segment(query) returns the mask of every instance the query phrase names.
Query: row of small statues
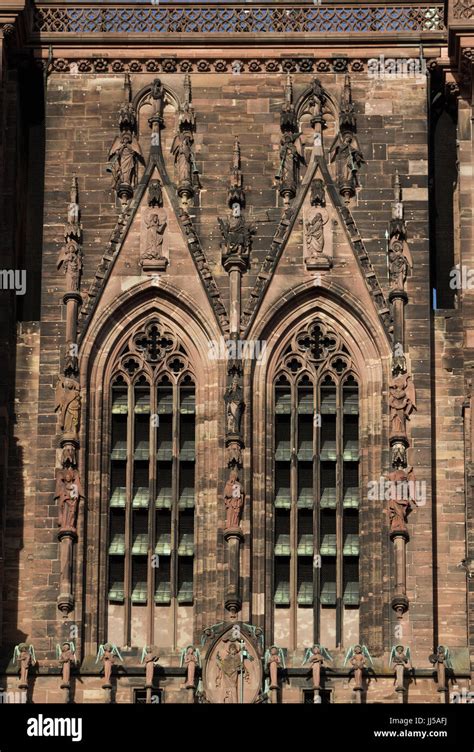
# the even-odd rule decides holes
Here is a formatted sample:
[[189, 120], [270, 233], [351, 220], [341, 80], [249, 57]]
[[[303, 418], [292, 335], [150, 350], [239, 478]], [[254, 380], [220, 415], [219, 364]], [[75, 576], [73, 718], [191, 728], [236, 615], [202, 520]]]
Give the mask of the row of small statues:
[[[28, 684], [28, 677], [29, 669], [37, 663], [33, 644], [21, 643], [14, 648], [13, 663], [18, 666], [20, 677], [19, 688], [26, 688]], [[78, 661], [73, 640], [68, 640], [56, 646], [57, 657], [62, 673], [62, 689], [70, 686], [71, 667], [77, 665]], [[96, 663], [102, 662], [104, 677], [104, 687], [110, 687], [113, 667], [117, 660], [123, 663], [123, 659], [117, 646], [111, 643], [106, 643], [99, 646], [96, 658]], [[201, 666], [199, 650], [190, 645], [181, 651], [180, 665], [186, 667], [187, 671], [186, 678], [186, 687], [194, 687], [196, 668]], [[159, 655], [150, 646], [145, 646], [142, 651], [141, 663], [145, 665], [146, 684], [151, 686], [153, 682], [154, 667], [158, 665]]]
[[[354, 678], [354, 690], [363, 690], [363, 678], [366, 673], [373, 672], [373, 662], [366, 645], [356, 645], [350, 647], [345, 655], [344, 666], [350, 664], [350, 673]], [[396, 689], [404, 689], [404, 679], [406, 671], [413, 673], [410, 648], [402, 645], [397, 645], [392, 647], [389, 664], [394, 670]], [[313, 690], [321, 689], [321, 671], [325, 661], [333, 662], [333, 658], [323, 646], [316, 644], [306, 650], [302, 665], [310, 664], [313, 682]], [[265, 654], [265, 666], [270, 676], [270, 689], [276, 689], [278, 685], [278, 670], [285, 668], [283, 651], [276, 646], [272, 646]], [[448, 648], [439, 645], [436, 652], [429, 656], [429, 661], [436, 667], [438, 687], [442, 689], [446, 687], [446, 668], [451, 669], [452, 665]]]
[[[363, 686], [363, 676], [368, 670], [372, 670], [373, 664], [369, 651], [365, 645], [350, 646], [345, 656], [344, 665], [350, 664], [350, 672], [354, 677], [354, 690], [361, 690]], [[306, 650], [302, 666], [309, 664], [311, 669], [314, 689], [321, 689], [321, 671], [325, 661], [333, 662], [331, 654], [320, 644], [315, 644]], [[37, 664], [33, 644], [21, 643], [14, 648], [13, 662], [18, 666], [20, 675], [20, 688], [26, 688], [28, 684], [28, 675], [30, 667]], [[393, 666], [397, 688], [403, 689], [405, 670], [413, 671], [411, 660], [410, 648], [402, 645], [392, 646], [389, 666]], [[124, 662], [119, 650], [112, 642], [99, 645], [95, 663], [102, 662], [104, 677], [104, 688], [110, 688], [113, 667], [117, 661]], [[70, 685], [71, 667], [78, 663], [74, 642], [70, 640], [56, 646], [57, 656], [62, 672], [62, 687], [67, 689]], [[283, 650], [274, 644], [265, 652], [264, 665], [270, 677], [270, 689], [278, 689], [278, 671], [286, 668]], [[191, 644], [181, 651], [180, 666], [186, 668], [186, 688], [194, 688], [195, 684], [196, 669], [202, 667], [200, 651]], [[452, 669], [449, 649], [441, 645], [429, 657], [429, 661], [436, 667], [438, 686], [443, 690], [446, 686], [446, 669]], [[154, 669], [158, 665], [159, 655], [151, 646], [145, 646], [142, 651], [141, 662], [145, 667], [146, 686], [153, 686]]]

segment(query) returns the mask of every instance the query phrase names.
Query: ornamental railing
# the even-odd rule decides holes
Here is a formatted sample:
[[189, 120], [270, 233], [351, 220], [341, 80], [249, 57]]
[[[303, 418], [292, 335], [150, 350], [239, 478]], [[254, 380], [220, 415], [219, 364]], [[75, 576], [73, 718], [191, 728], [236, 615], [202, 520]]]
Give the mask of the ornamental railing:
[[107, 3], [40, 4], [35, 7], [33, 19], [33, 31], [41, 34], [70, 33], [78, 34], [131, 33], [189, 34], [304, 34], [308, 33], [331, 34], [410, 33], [441, 32], [445, 30], [443, 3], [390, 4], [374, 3], [343, 3], [326, 5], [315, 0], [314, 4], [292, 4], [285, 5], [225, 3], [213, 4], [157, 3], [149, 1], [124, 5]]
[[451, 15], [453, 19], [467, 20], [474, 19], [474, 0], [451, 0], [451, 6], [452, 10], [450, 15]]

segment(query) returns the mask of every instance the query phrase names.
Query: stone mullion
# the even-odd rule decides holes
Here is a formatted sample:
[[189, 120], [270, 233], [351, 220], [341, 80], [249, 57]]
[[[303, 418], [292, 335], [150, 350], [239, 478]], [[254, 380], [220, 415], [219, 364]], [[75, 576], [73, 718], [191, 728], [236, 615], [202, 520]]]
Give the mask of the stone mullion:
[[[108, 575], [110, 562], [107, 549], [103, 553], [92, 543], [96, 540], [103, 540], [109, 543], [110, 510], [109, 503], [111, 492], [112, 390], [111, 385], [112, 379], [106, 387], [106, 396], [104, 400], [102, 390], [90, 390], [90, 395], [98, 404], [89, 412], [95, 416], [95, 431], [89, 432], [89, 443], [84, 442], [93, 463], [97, 463], [95, 470], [100, 476], [100, 486], [94, 494], [94, 509], [98, 510], [96, 514], [91, 515], [92, 519], [85, 535], [84, 545], [90, 545], [94, 553], [94, 560], [90, 562], [83, 547], [86, 563], [86, 596], [84, 612], [91, 613], [91, 623], [85, 629], [85, 651], [95, 652], [98, 644], [103, 644], [107, 641], [108, 617]], [[85, 479], [85, 452], [81, 452], [82, 462], [80, 468]], [[104, 415], [103, 422], [96, 416]], [[103, 503], [98, 502], [101, 498]], [[89, 478], [91, 472], [89, 467]]]
[[[269, 389], [264, 406], [264, 416], [271, 418], [267, 422], [264, 418], [263, 425], [270, 425], [270, 434], [266, 433], [268, 444], [265, 448], [266, 455], [263, 457], [264, 483], [262, 491], [263, 497], [265, 523], [263, 528], [265, 536], [264, 541], [264, 551], [266, 571], [264, 571], [264, 612], [266, 616], [264, 626], [266, 644], [270, 644], [274, 638], [275, 606], [274, 600], [275, 586], [275, 567], [276, 563], [275, 550], [275, 470], [276, 466], [275, 457], [275, 388], [274, 383], [270, 382]], [[268, 515], [267, 510], [271, 510]]]
[[316, 376], [313, 381], [313, 499], [313, 619], [313, 640], [315, 644], [319, 643], [320, 637], [321, 605], [320, 601], [321, 591], [321, 566], [316, 567], [314, 556], [319, 555], [318, 563], [321, 563], [321, 537], [320, 533], [321, 523], [321, 511], [320, 507], [321, 491], [321, 478], [320, 441], [321, 437], [319, 423], [316, 419], [318, 415], [321, 420], [320, 384]]
[[154, 552], [156, 543], [155, 538], [155, 530], [156, 508], [155, 503], [156, 495], [156, 471], [157, 461], [156, 457], [157, 433], [159, 426], [156, 427], [152, 416], [157, 415], [157, 392], [156, 383], [151, 379], [149, 391], [150, 423], [149, 432], [149, 496], [148, 519], [148, 546], [147, 569], [147, 637], [148, 645], [154, 645], [154, 620], [155, 606], [154, 602], [155, 582]]
[[[461, 219], [469, 217], [470, 222], [465, 221], [460, 223], [461, 230], [459, 240], [460, 252], [458, 261], [462, 273], [466, 268], [470, 276], [474, 268], [473, 231], [474, 204], [472, 171], [474, 163], [474, 148], [472, 124], [474, 115], [474, 107], [459, 97], [458, 129], [460, 173], [459, 178], [459, 211]], [[464, 357], [465, 389], [471, 396], [469, 401], [471, 417], [467, 442], [468, 463], [466, 469], [465, 503], [466, 507], [466, 558], [467, 566], [472, 572], [474, 556], [474, 516], [472, 512], [473, 505], [474, 471], [473, 446], [474, 440], [474, 413], [472, 409], [472, 394], [474, 379], [474, 349], [472, 339], [472, 328], [474, 315], [473, 290], [469, 289], [462, 289], [461, 312], [463, 317], [464, 339]], [[466, 579], [467, 589], [468, 644], [470, 656], [471, 682], [474, 676], [474, 579], [470, 577]]]
[[297, 442], [298, 438], [297, 431], [297, 390], [296, 381], [294, 378], [291, 383], [291, 410], [290, 433], [290, 453], [291, 461], [290, 476], [291, 496], [290, 519], [290, 571], [289, 575], [290, 579], [290, 642], [293, 650], [297, 648], [297, 614], [298, 610], [297, 595], [298, 557], [297, 556], [297, 498], [298, 476]]
[[133, 525], [132, 521], [133, 517], [132, 507], [134, 475], [135, 414], [134, 410], [135, 402], [135, 393], [134, 383], [128, 385], [128, 405], [127, 438], [126, 496], [125, 519], [124, 578], [124, 645], [131, 645], [131, 596], [132, 574], [132, 547]]
[[180, 434], [179, 389], [175, 382], [173, 384], [172, 445], [173, 446], [172, 457], [172, 491], [171, 514], [171, 541], [170, 564], [171, 604], [170, 616], [172, 621], [171, 625], [173, 637], [173, 649], [176, 648], [177, 642], [178, 590], [178, 537], [179, 533], [178, 526], [178, 499]]
[[342, 495], [343, 473], [343, 425], [342, 402], [342, 387], [341, 380], [334, 374], [336, 393], [336, 646], [339, 647], [343, 644], [343, 606], [342, 602], [343, 592], [343, 520]]

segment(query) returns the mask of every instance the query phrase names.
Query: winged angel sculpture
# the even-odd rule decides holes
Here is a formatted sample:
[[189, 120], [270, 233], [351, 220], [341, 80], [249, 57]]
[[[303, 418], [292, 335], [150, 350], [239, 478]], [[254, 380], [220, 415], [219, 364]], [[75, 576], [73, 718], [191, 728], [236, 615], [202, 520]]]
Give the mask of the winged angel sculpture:
[[328, 651], [324, 647], [319, 644], [316, 644], [307, 649], [304, 658], [302, 666], [310, 662], [312, 672], [313, 684], [313, 689], [320, 689], [321, 685], [321, 669], [324, 665], [324, 660], [332, 662], [332, 657]]
[[363, 690], [363, 684], [362, 682], [364, 673], [369, 667], [369, 663], [372, 668], [374, 666], [369, 652], [366, 646], [357, 644], [359, 645], [349, 647], [345, 657], [344, 665], [345, 667], [349, 660], [351, 666], [350, 673], [353, 673], [355, 682], [354, 689], [359, 690]]

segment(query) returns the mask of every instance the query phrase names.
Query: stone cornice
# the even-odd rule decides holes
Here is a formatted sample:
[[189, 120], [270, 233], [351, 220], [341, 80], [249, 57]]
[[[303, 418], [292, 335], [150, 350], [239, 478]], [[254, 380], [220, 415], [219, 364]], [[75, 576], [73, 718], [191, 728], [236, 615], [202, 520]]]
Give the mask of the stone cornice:
[[[83, 49], [68, 50], [66, 55], [53, 46], [52, 51], [44, 49], [36, 51], [36, 61], [39, 66], [48, 66], [48, 74], [57, 73], [77, 73], [118, 74], [123, 72], [136, 73], [267, 73], [362, 73], [367, 70], [367, 61], [376, 55], [375, 51], [362, 50], [362, 55], [351, 57], [341, 53], [328, 56], [321, 54], [286, 54], [267, 56], [262, 55], [256, 56], [254, 50], [238, 50], [236, 55], [223, 56], [221, 49], [214, 54], [210, 50], [203, 51], [203, 56], [179, 54], [157, 56], [153, 49], [139, 50], [133, 48], [107, 52], [99, 55]], [[391, 58], [402, 59], [418, 59], [419, 49], [417, 45], [415, 48], [398, 50], [390, 49], [384, 52], [385, 61]], [[441, 49], [431, 47], [424, 51], [424, 61], [428, 67], [437, 62], [441, 54]], [[355, 50], [356, 55], [360, 52]]]

